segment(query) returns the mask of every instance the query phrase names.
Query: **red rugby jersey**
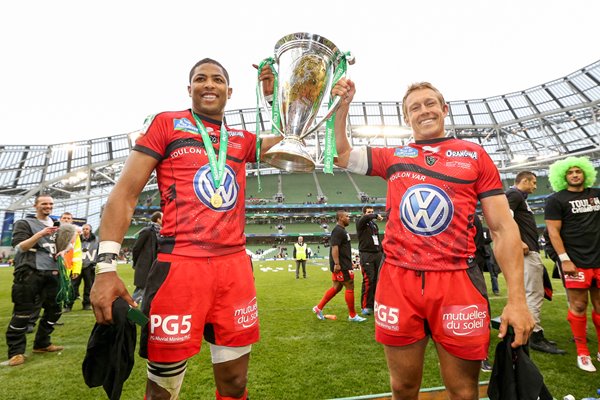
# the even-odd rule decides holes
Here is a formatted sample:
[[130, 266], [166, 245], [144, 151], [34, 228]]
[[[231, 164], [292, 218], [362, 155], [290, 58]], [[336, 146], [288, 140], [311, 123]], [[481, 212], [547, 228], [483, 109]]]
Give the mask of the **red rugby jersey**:
[[[246, 162], [255, 162], [256, 136], [250, 132], [228, 128], [229, 136], [225, 169], [223, 176], [221, 194], [224, 203], [218, 208], [212, 207], [210, 200], [215, 191], [204, 145], [190, 110], [175, 112], [163, 112], [152, 117], [145, 123], [145, 133], [137, 139], [134, 150], [142, 152], [160, 161], [156, 168], [158, 186], [161, 197], [161, 208], [164, 213], [159, 252], [194, 257], [206, 257], [233, 253], [244, 249]], [[202, 117], [217, 156], [219, 147], [220, 122]]]
[[441, 138], [419, 142], [396, 148], [367, 148], [368, 160], [368, 175], [379, 176], [387, 180], [387, 206], [388, 217], [383, 244], [387, 262], [410, 269], [432, 271], [466, 269], [473, 260], [475, 251], [473, 220], [478, 199], [494, 195], [503, 195], [503, 189], [497, 168], [482, 147], [467, 141], [451, 138]]

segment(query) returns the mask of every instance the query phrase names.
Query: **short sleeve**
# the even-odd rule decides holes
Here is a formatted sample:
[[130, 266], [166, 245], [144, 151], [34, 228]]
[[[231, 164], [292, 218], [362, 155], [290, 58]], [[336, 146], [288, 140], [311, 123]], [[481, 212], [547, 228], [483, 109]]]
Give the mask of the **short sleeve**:
[[334, 229], [332, 232], [330, 242], [331, 246], [340, 246], [343, 242], [345, 238], [344, 232], [340, 229]]
[[555, 195], [551, 195], [546, 198], [544, 213], [544, 220], [562, 220], [562, 210], [559, 202]]
[[484, 149], [480, 147], [478, 164], [479, 166], [479, 174], [476, 183], [476, 193], [480, 199], [490, 196], [503, 194], [503, 190], [499, 172], [496, 166], [488, 154]]
[[169, 140], [169, 133], [172, 129], [173, 120], [163, 113], [148, 117], [144, 124], [144, 128], [141, 134], [138, 138], [133, 149], [144, 153], [160, 161], [164, 157]]
[[520, 203], [523, 199], [523, 197], [518, 191], [514, 190], [508, 190], [506, 193], [510, 209], [514, 212], [518, 207]]

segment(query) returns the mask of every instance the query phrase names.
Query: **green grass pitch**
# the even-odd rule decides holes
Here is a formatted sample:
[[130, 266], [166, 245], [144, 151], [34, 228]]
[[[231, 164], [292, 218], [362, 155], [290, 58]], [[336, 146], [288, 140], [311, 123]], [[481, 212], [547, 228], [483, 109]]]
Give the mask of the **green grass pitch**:
[[[325, 314], [337, 314], [338, 320], [318, 321], [311, 310], [331, 284], [325, 260], [309, 260], [307, 267], [308, 278], [295, 280], [294, 261], [254, 261], [261, 330], [261, 341], [253, 347], [249, 376], [249, 393], [252, 400], [284, 399], [291, 400], [331, 399], [389, 392], [388, 374], [382, 347], [374, 341], [374, 322], [371, 316], [366, 323], [347, 323], [347, 311], [342, 294], [335, 297], [325, 309]], [[72, 311], [61, 318], [65, 325], [57, 327], [53, 335], [53, 342], [65, 346], [65, 350], [57, 354], [31, 354], [33, 336], [28, 334], [27, 362], [17, 367], [0, 366], [1, 398], [18, 400], [55, 399], [106, 399], [103, 388], [89, 389], [83, 382], [81, 367], [89, 334], [94, 323], [93, 312], [82, 310], [79, 300]], [[556, 399], [570, 393], [579, 398], [592, 396], [600, 385], [600, 373], [587, 373], [576, 368], [575, 346], [570, 340], [571, 334], [566, 318], [566, 297], [560, 281], [553, 280], [555, 294], [553, 302], [545, 302], [542, 311], [542, 322], [547, 337], [558, 342], [559, 346], [569, 353], [564, 356], [550, 355], [531, 351], [532, 358], [543, 374], [547, 385]], [[180, 395], [181, 399], [214, 399], [214, 386], [208, 348], [203, 347], [201, 353], [190, 360], [183, 388]], [[145, 360], [138, 357], [132, 373], [124, 387], [122, 399], [143, 399], [146, 371]], [[10, 291], [12, 280], [12, 268], [0, 268], [0, 325], [6, 330], [12, 310]], [[438, 368], [436, 351], [430, 343], [427, 351], [423, 387], [443, 386]], [[501, 295], [490, 298], [493, 316], [499, 315], [506, 300], [503, 276], [500, 275]], [[594, 355], [598, 351], [596, 336], [588, 311], [588, 334], [590, 349]], [[133, 270], [127, 265], [120, 265], [119, 273], [132, 292]], [[357, 310], [361, 278], [356, 274], [356, 300]], [[0, 344], [2, 359], [6, 359], [6, 345], [3, 339]], [[492, 331], [491, 356], [498, 340]], [[489, 374], [480, 373], [480, 381], [489, 380]]]

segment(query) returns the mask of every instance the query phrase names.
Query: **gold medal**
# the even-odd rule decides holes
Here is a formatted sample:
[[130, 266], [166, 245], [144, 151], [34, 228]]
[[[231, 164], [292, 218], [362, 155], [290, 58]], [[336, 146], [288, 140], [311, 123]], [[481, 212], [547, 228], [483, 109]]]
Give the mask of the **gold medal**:
[[222, 206], [223, 202], [223, 200], [221, 196], [218, 192], [215, 192], [211, 197], [210, 202], [213, 207], [218, 209], [219, 208]]

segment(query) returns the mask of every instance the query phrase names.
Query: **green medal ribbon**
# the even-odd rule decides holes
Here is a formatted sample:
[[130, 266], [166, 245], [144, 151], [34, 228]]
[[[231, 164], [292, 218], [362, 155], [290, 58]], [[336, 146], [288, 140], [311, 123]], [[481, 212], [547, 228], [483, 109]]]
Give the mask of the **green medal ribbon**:
[[[336, 114], [334, 112], [326, 122], [324, 157], [324, 173], [328, 173], [333, 174], [334, 159], [337, 155], [334, 126]], [[347, 70], [347, 59], [350, 55], [350, 51], [342, 54], [340, 62], [336, 68], [332, 81], [332, 89], [338, 81], [344, 76]], [[333, 102], [333, 98], [330, 98], [328, 106], [330, 107]]]
[[[257, 69], [257, 76], [259, 77], [264, 66], [269, 65], [274, 76], [274, 87], [272, 103], [271, 128], [271, 133], [281, 134], [280, 123], [281, 116], [278, 104], [278, 74], [274, 66], [275, 62], [274, 58], [270, 57], [261, 61]], [[256, 143], [256, 156], [257, 170], [258, 192], [261, 192], [260, 171], [260, 156], [261, 150], [260, 127], [260, 93], [261, 87], [260, 80], [257, 78], [256, 93], [257, 104], [256, 109], [256, 125], [255, 129], [257, 138]]]
[[228, 133], [225, 127], [225, 123], [221, 122], [219, 149], [218, 159], [217, 161], [213, 146], [207, 131], [200, 118], [192, 110], [192, 114], [202, 138], [209, 162], [213, 183], [216, 193], [221, 185], [221, 180], [223, 176], [226, 162], [226, 158], [228, 139]]

